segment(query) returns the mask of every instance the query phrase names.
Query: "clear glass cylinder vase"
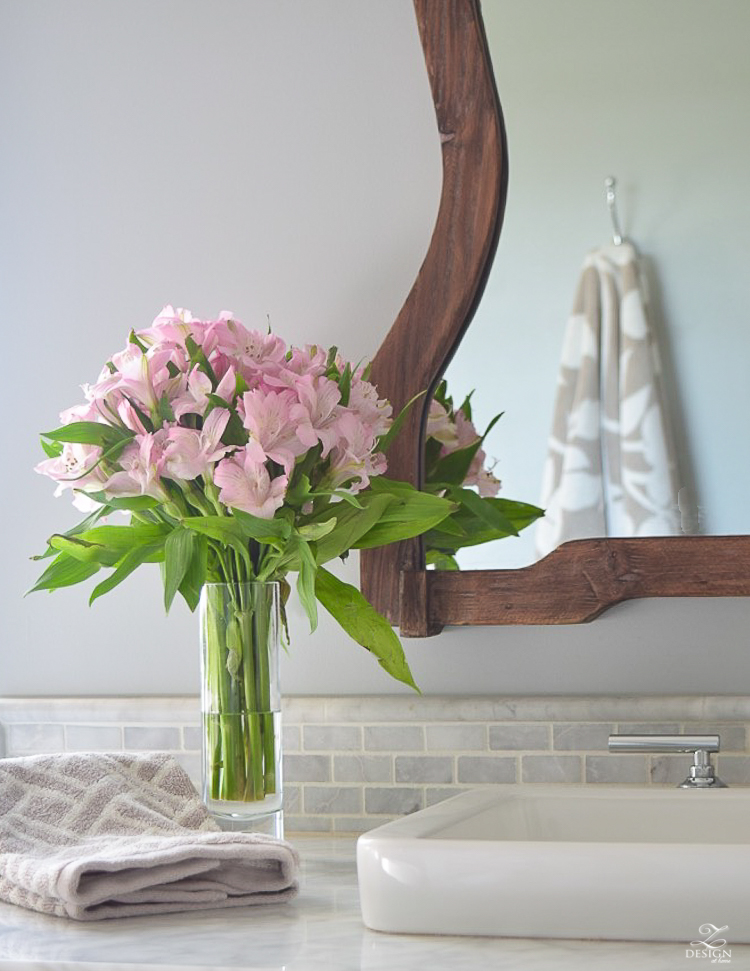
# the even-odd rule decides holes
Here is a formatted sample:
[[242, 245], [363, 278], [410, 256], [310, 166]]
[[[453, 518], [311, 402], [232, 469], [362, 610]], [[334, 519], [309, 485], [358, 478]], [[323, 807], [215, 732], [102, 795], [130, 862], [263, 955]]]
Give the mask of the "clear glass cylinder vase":
[[202, 699], [202, 765], [203, 799], [210, 813], [230, 828], [252, 828], [282, 836], [281, 710], [279, 680], [280, 596], [278, 583], [206, 583], [202, 590], [200, 608]]

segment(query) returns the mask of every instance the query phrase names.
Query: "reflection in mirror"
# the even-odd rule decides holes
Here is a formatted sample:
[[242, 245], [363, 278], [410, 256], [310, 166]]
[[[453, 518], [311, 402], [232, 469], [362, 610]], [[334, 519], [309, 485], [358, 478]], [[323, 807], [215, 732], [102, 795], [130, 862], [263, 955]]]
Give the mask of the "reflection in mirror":
[[[649, 303], [649, 317], [662, 362], [665, 407], [673, 433], [685, 531], [715, 534], [750, 533], [750, 510], [744, 494], [750, 475], [750, 449], [746, 417], [750, 412], [750, 329], [747, 325], [750, 203], [746, 166], [750, 145], [750, 65], [746, 53], [750, 8], [746, 0], [725, 0], [718, 6], [698, 0], [631, 0], [624, 17], [621, 0], [580, 0], [562, 5], [557, 0], [483, 0], [482, 11], [510, 143], [510, 179], [504, 227], [494, 265], [481, 304], [446, 375], [452, 395], [458, 401], [476, 387], [471, 403], [476, 425], [483, 429], [497, 412], [505, 412], [483, 445], [502, 483], [501, 498], [539, 503], [560, 369], [563, 336], [586, 253], [612, 241], [603, 183], [609, 173], [618, 176], [618, 204], [623, 233], [637, 248]], [[459, 550], [458, 561], [466, 569], [515, 568], [538, 560], [534, 525], [519, 536]], [[699, 521], [688, 514], [697, 502]]]

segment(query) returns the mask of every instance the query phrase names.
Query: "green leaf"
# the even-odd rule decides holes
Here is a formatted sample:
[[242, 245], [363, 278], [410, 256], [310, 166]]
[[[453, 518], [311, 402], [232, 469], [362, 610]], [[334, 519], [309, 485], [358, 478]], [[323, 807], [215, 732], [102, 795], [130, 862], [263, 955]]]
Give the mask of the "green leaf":
[[221, 438], [222, 443], [226, 445], [244, 446], [249, 440], [249, 435], [242, 422], [236, 409], [229, 403], [219, 396], [210, 392], [207, 396], [210, 406], [205, 412], [204, 419], [214, 408], [222, 408], [230, 412], [230, 416]]
[[407, 483], [377, 477], [371, 481], [371, 491], [381, 494], [390, 494], [393, 500], [385, 509], [379, 521], [354, 544], [355, 548], [366, 549], [409, 538], [419, 535], [435, 526], [457, 508], [453, 503], [443, 498], [417, 490]]
[[138, 511], [143, 511], [152, 509], [160, 505], [158, 500], [150, 496], [116, 497], [108, 498], [104, 492], [87, 492], [86, 495], [93, 500], [108, 506], [113, 510]]
[[377, 613], [357, 589], [351, 585], [345, 583], [321, 567], [317, 573], [315, 591], [319, 601], [353, 639], [376, 656], [380, 665], [393, 677], [418, 691], [399, 640], [394, 631], [383, 617]]
[[520, 531], [546, 514], [542, 508], [527, 503], [496, 497], [490, 497], [484, 500], [496, 508]]
[[477, 439], [474, 443], [454, 451], [438, 459], [427, 475], [427, 483], [432, 485], [461, 486], [467, 477], [471, 464], [477, 452], [481, 446], [481, 439]]
[[303, 473], [298, 473], [295, 469], [295, 473], [285, 495], [285, 503], [296, 508], [300, 508], [313, 497], [310, 490], [310, 481], [309, 476]]
[[415, 395], [404, 407], [399, 414], [394, 420], [386, 434], [379, 438], [377, 445], [379, 451], [386, 452], [399, 432], [412, 405], [421, 397], [425, 394], [425, 390]]
[[197, 365], [210, 379], [214, 389], [219, 383], [213, 370], [201, 346], [199, 346], [191, 335], [187, 335], [185, 345], [189, 355], [191, 366]]
[[57, 442], [53, 441], [49, 442], [45, 441], [44, 438], [40, 438], [41, 445], [46, 454], [50, 458], [57, 458], [62, 454], [63, 448], [62, 442]]
[[438, 528], [441, 533], [445, 533], [461, 539], [467, 536], [466, 526], [459, 518], [459, 514], [455, 513], [448, 516], [439, 523]]
[[76, 537], [69, 537], [59, 534], [55, 534], [49, 538], [49, 544], [52, 549], [66, 553], [75, 559], [85, 563], [93, 562], [108, 566], [114, 565], [121, 556], [121, 552], [110, 550], [100, 544], [91, 543]]
[[82, 562], [71, 557], [62, 551], [42, 574], [34, 585], [27, 593], [46, 589], [52, 590], [82, 582], [99, 571], [100, 565], [94, 562]]
[[344, 407], [348, 405], [351, 391], [352, 371], [351, 364], [347, 362], [338, 384], [341, 397], [340, 398], [340, 405]]
[[281, 549], [291, 534], [291, 525], [287, 520], [281, 517], [270, 519], [262, 519], [239, 509], [232, 509], [232, 517], [240, 527], [244, 536], [255, 540], [260, 543], [271, 545]]
[[320, 491], [310, 492], [309, 498], [335, 498], [343, 501], [357, 509], [361, 509], [365, 508], [356, 495], [343, 490], [334, 490], [332, 491]]
[[297, 530], [298, 535], [307, 542], [317, 542], [332, 532], [336, 527], [337, 521], [335, 517], [319, 522], [312, 522], [305, 525], [301, 525]]
[[468, 393], [458, 410], [464, 414], [465, 418], [471, 422], [472, 418], [471, 399], [475, 391], [473, 390]]
[[162, 421], [174, 422], [175, 418], [173, 410], [168, 396], [166, 392], [163, 392], [157, 404], [157, 414]]
[[136, 522], [129, 525], [117, 526], [106, 525], [93, 527], [80, 533], [79, 537], [85, 541], [98, 544], [117, 550], [125, 550], [137, 546], [147, 544], [162, 544], [170, 531], [170, 527], [162, 523], [144, 523]]
[[501, 413], [492, 418], [483, 435], [474, 442], [462, 449], [458, 449], [439, 459], [428, 474], [427, 481], [434, 484], [442, 484], [458, 486], [462, 485], [467, 475], [473, 459], [488, 434], [502, 415]]
[[233, 517], [207, 516], [185, 517], [180, 523], [185, 527], [236, 550], [242, 557], [251, 575], [253, 571], [252, 564], [249, 553], [246, 535], [237, 518]]
[[454, 556], [437, 550], [429, 550], [426, 554], [426, 564], [435, 566], [436, 570], [449, 571], [459, 571], [460, 568]]
[[452, 498], [463, 505], [478, 518], [491, 528], [503, 531], [509, 535], [518, 535], [518, 531], [510, 520], [505, 516], [501, 510], [470, 489], [458, 488], [453, 488], [450, 493]]
[[364, 504], [358, 508], [350, 506], [344, 506], [340, 503], [331, 505], [320, 515], [316, 517], [316, 521], [333, 521], [335, 528], [325, 536], [318, 540], [316, 554], [318, 563], [322, 564], [342, 555], [354, 547], [358, 540], [378, 523], [386, 509], [394, 499], [388, 495], [376, 495], [369, 493], [363, 493], [362, 498]]
[[206, 580], [208, 543], [206, 537], [196, 533], [193, 546], [193, 553], [187, 570], [179, 587], [179, 591], [185, 600], [190, 610], [194, 611], [198, 605], [202, 588]]
[[133, 432], [103, 423], [86, 421], [79, 421], [62, 426], [50, 432], [42, 432], [43, 437], [58, 442], [90, 444], [108, 448], [120, 442], [125, 442], [135, 437]]
[[197, 534], [189, 529], [182, 527], [177, 527], [168, 535], [164, 547], [164, 601], [166, 613], [170, 608], [175, 596], [182, 584], [189, 567], [192, 557]]
[[132, 548], [124, 555], [113, 572], [103, 581], [94, 588], [89, 599], [89, 605], [92, 605], [94, 601], [117, 586], [139, 566], [147, 560], [156, 550], [152, 547], [147, 545]]
[[[78, 524], [74, 526], [61, 535], [71, 537], [82, 533], [93, 526], [97, 521], [109, 512], [108, 507], [104, 506], [93, 512]], [[31, 556], [31, 560], [38, 560], [45, 559], [55, 554], [54, 549], [48, 544], [47, 550], [43, 554]]]
[[299, 557], [299, 567], [296, 589], [301, 602], [310, 622], [311, 632], [315, 630], [318, 622], [316, 596], [316, 574], [318, 569], [315, 556], [310, 546], [304, 539], [295, 538], [295, 544]]
[[128, 338], [129, 342], [135, 345], [141, 350], [144, 355], [146, 354], [148, 349], [146, 345], [139, 339], [133, 328], [130, 332]]

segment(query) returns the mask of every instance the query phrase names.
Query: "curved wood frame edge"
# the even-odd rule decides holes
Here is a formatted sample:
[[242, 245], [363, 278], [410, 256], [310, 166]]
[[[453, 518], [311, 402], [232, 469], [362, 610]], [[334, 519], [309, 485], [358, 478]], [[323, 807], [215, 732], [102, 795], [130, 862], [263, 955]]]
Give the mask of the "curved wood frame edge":
[[[373, 361], [372, 380], [398, 413], [417, 393], [428, 392], [415, 403], [388, 455], [388, 475], [421, 486], [424, 432], [431, 394], [454, 353], [479, 304], [492, 264], [504, 214], [507, 180], [505, 133], [478, 0], [413, 0], [434, 102], [442, 152], [443, 188], [432, 240], [416, 281], [398, 317]], [[364, 596], [393, 624], [404, 624], [400, 615], [416, 602], [409, 591], [401, 591], [401, 573], [424, 569], [425, 559], [420, 538], [361, 552], [361, 585]]]
[[[397, 411], [416, 394], [426, 389], [429, 393], [415, 405], [388, 457], [390, 476], [421, 485], [424, 431], [431, 393], [451, 359], [477, 307], [489, 275], [503, 219], [508, 169], [504, 127], [478, 0], [413, 0], [434, 101], [443, 154], [443, 189], [434, 233], [419, 275], [395, 323], [373, 361], [373, 380]], [[569, 624], [590, 621], [614, 604], [641, 597], [750, 596], [750, 536], [688, 537], [591, 539], [568, 542], [540, 561], [524, 569], [448, 572], [426, 570], [422, 544], [418, 538], [361, 553], [361, 587], [368, 600], [407, 636], [429, 636], [450, 625]]]

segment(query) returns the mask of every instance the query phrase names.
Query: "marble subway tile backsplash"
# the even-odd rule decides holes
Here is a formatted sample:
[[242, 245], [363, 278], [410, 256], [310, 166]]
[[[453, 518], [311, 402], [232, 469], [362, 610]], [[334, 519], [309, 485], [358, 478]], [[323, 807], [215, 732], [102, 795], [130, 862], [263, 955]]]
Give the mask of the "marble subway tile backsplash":
[[[687, 755], [608, 754], [606, 737], [613, 732], [719, 733], [723, 747], [716, 759], [719, 775], [730, 785], [750, 785], [750, 752], [747, 729], [750, 718], [750, 697], [605, 697], [469, 697], [346, 696], [285, 698], [283, 732], [286, 828], [288, 832], [362, 832], [392, 818], [421, 809], [468, 788], [487, 785], [554, 783], [675, 785], [685, 777], [691, 760]], [[158, 750], [173, 752], [196, 784], [200, 783], [200, 717], [197, 699], [190, 697], [115, 698], [0, 698], [0, 755], [11, 756], [61, 751]]]

